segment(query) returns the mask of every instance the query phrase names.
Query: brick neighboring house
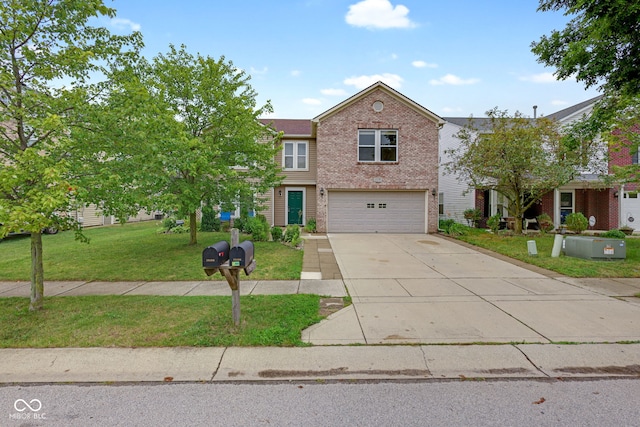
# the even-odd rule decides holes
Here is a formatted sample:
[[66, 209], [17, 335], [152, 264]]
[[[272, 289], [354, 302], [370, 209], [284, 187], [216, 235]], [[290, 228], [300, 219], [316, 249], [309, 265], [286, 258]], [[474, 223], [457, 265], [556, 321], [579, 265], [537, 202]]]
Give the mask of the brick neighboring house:
[[[550, 191], [542, 197], [541, 201], [530, 208], [525, 214], [525, 218], [534, 218], [543, 213], [550, 215], [556, 228], [564, 223], [565, 216], [573, 212], [581, 212], [588, 218], [595, 220], [595, 224], [588, 227], [592, 230], [607, 230], [626, 225], [636, 228], [640, 221], [640, 200], [635, 192], [636, 187], [631, 185], [606, 185], [602, 179], [599, 171], [610, 172], [613, 165], [626, 165], [638, 162], [638, 155], [631, 156], [627, 147], [617, 152], [611, 152], [609, 157], [604, 151], [597, 154], [596, 159], [599, 163], [597, 170], [585, 170], [572, 182]], [[468, 187], [463, 183], [457, 182], [456, 177], [449, 175], [441, 175], [439, 186], [441, 218], [452, 218], [466, 225], [461, 213], [467, 208], [476, 208], [480, 210], [485, 218], [499, 212], [505, 217], [509, 216], [504, 198], [494, 191], [486, 190], [471, 191], [464, 194]], [[566, 126], [590, 113], [600, 97], [596, 97], [546, 116], [558, 121], [562, 126]], [[444, 118], [447, 122], [442, 130], [440, 151], [445, 162], [444, 150], [455, 147], [459, 143], [454, 136], [462, 127], [468, 124], [468, 118]], [[473, 119], [478, 129], [486, 128], [487, 118]]]
[[275, 160], [283, 167], [285, 178], [282, 185], [266, 196], [270, 199], [264, 213], [273, 225], [305, 224], [310, 218], [315, 218], [318, 232], [358, 232], [421, 233], [437, 231], [438, 221], [437, 190], [438, 186], [439, 128], [445, 123], [440, 117], [383, 83], [378, 82], [310, 120], [262, 119], [263, 123], [271, 123], [275, 129], [284, 133], [282, 143], [283, 149]]

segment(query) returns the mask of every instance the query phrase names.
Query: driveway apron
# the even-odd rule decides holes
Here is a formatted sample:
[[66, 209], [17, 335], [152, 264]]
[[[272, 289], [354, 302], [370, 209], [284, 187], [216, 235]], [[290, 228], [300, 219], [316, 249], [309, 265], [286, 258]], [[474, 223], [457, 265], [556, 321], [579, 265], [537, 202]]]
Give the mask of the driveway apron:
[[345, 344], [458, 343], [502, 343], [607, 342], [640, 340], [640, 306], [599, 294], [562, 278], [554, 279], [490, 256], [435, 235], [415, 234], [330, 234], [329, 239], [353, 304], [303, 333], [303, 339], [317, 345]]

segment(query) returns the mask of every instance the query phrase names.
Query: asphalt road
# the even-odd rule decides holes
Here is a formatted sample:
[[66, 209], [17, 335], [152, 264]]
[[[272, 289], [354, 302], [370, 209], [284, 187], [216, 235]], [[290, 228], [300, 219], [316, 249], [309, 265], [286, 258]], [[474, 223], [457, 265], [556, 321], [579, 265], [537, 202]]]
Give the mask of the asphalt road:
[[219, 426], [329, 426], [338, 425], [361, 426], [449, 426], [454, 425], [477, 426], [500, 425], [546, 426], [569, 425], [592, 426], [640, 426], [640, 379], [572, 381], [464, 381], [401, 383], [395, 382], [372, 383], [200, 384], [0, 386], [0, 426], [156, 426], [160, 425]]

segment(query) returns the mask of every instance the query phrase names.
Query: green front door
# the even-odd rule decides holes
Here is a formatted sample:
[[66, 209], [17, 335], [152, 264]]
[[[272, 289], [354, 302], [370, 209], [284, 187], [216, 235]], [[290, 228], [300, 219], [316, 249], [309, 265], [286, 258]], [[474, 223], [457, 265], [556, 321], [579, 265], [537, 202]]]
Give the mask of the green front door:
[[288, 211], [288, 224], [294, 224], [303, 225], [303, 191], [290, 191], [287, 193]]

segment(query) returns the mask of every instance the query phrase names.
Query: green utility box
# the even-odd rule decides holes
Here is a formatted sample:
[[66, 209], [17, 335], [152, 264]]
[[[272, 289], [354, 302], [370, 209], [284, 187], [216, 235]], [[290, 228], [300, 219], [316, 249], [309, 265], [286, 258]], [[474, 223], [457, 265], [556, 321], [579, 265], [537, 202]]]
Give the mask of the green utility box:
[[565, 255], [578, 258], [598, 260], [609, 259], [626, 259], [626, 242], [622, 239], [603, 238], [592, 236], [567, 236], [564, 240], [563, 246]]

